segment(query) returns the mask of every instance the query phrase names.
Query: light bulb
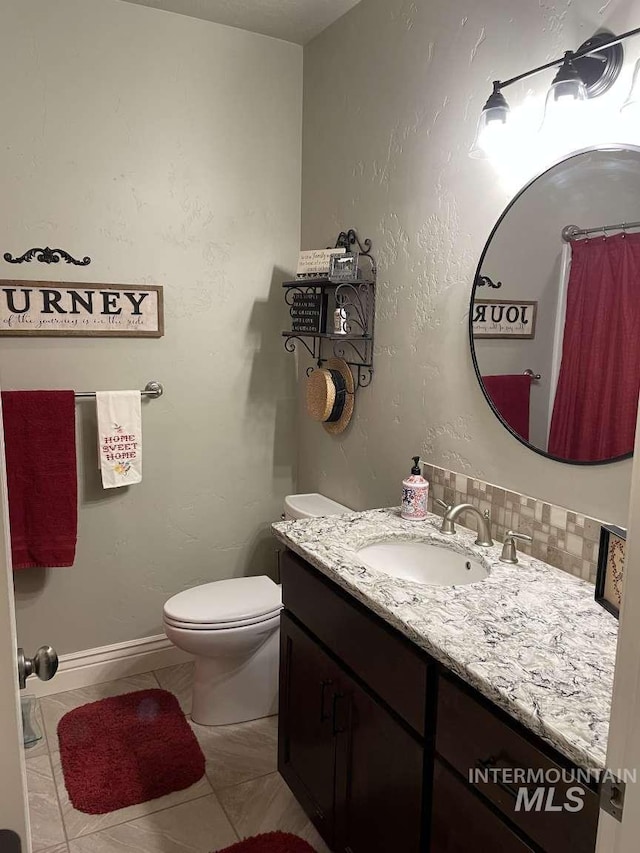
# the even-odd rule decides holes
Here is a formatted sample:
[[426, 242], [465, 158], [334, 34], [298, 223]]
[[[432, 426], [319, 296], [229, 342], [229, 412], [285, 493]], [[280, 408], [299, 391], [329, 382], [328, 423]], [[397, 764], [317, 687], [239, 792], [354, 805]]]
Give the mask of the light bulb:
[[508, 121], [510, 110], [507, 102], [500, 90], [499, 82], [497, 80], [494, 84], [494, 91], [487, 101], [479, 119], [475, 139], [468, 156], [476, 159], [488, 157], [498, 154], [503, 149], [507, 142]]
[[543, 125], [546, 130], [550, 129], [554, 131], [564, 128], [573, 128], [583, 120], [585, 103], [587, 99], [587, 92], [585, 84], [571, 60], [571, 53], [568, 52], [550, 87], [546, 98]]

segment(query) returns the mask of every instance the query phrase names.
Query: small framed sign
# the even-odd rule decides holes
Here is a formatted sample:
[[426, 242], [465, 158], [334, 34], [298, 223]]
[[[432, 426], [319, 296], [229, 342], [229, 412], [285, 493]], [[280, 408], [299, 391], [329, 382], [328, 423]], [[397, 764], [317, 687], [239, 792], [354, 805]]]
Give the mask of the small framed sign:
[[0, 280], [0, 336], [49, 336], [160, 337], [164, 335], [163, 312], [163, 290], [161, 285], [127, 285], [9, 280]]
[[327, 295], [319, 292], [313, 293], [294, 293], [290, 310], [292, 321], [292, 332], [312, 334], [324, 333], [326, 329], [326, 317]]
[[346, 251], [344, 247], [339, 247], [328, 249], [301, 251], [299, 256], [296, 274], [299, 276], [310, 275], [315, 275], [319, 276], [328, 274], [332, 256], [339, 255], [344, 255]]
[[622, 601], [623, 576], [626, 541], [626, 530], [615, 526], [601, 526], [600, 543], [595, 594], [595, 600], [618, 619]]
[[523, 339], [535, 339], [535, 332], [538, 301], [518, 301], [484, 300], [475, 299], [473, 305], [473, 338], [496, 339], [500, 338]]

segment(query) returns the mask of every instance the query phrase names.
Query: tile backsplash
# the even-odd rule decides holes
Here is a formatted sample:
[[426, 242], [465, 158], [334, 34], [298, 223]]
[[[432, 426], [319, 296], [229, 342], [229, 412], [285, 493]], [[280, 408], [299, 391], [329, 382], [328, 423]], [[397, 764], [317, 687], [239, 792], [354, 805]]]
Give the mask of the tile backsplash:
[[[430, 483], [429, 510], [443, 516], [444, 510], [435, 503], [437, 499], [444, 500], [447, 504], [472, 503], [482, 511], [488, 510], [491, 518], [492, 537], [501, 543], [509, 529], [532, 536], [533, 543], [517, 541], [518, 550], [542, 560], [549, 564], [594, 583], [596, 576], [601, 522], [583, 515], [528, 496], [522, 495], [468, 476], [427, 464], [424, 468], [424, 475]], [[466, 526], [467, 521], [463, 515], [460, 520]]]

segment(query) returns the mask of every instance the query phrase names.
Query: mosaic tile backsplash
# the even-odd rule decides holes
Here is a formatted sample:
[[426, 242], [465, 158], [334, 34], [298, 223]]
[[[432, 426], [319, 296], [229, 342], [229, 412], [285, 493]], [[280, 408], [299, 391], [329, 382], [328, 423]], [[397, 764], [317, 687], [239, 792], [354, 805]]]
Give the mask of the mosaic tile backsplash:
[[[447, 504], [472, 503], [482, 511], [489, 510], [493, 540], [502, 542], [509, 529], [532, 536], [533, 543], [517, 541], [518, 551], [529, 554], [569, 573], [595, 583], [596, 576], [601, 522], [534, 498], [519, 494], [468, 476], [427, 464], [424, 468], [424, 475], [430, 483], [429, 510], [442, 516], [445, 511], [435, 503], [437, 499], [444, 500]], [[462, 516], [460, 522], [472, 526], [475, 522]]]

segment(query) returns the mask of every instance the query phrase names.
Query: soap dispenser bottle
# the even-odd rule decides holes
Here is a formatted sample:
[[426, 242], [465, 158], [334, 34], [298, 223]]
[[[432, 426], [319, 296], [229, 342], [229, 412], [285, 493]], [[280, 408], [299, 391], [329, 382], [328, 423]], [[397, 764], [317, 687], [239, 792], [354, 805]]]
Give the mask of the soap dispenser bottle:
[[420, 456], [414, 456], [413, 459], [414, 464], [409, 477], [403, 481], [403, 489], [401, 511], [401, 518], [409, 520], [425, 520], [428, 512], [427, 507], [428, 503], [429, 483], [421, 474], [420, 461]]

